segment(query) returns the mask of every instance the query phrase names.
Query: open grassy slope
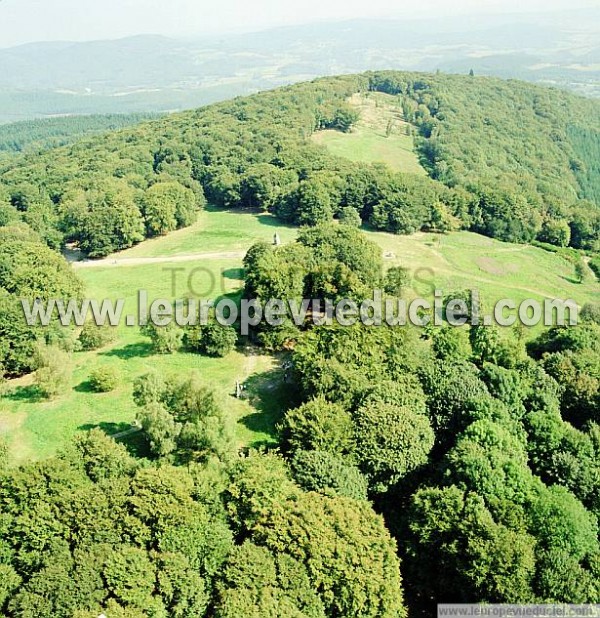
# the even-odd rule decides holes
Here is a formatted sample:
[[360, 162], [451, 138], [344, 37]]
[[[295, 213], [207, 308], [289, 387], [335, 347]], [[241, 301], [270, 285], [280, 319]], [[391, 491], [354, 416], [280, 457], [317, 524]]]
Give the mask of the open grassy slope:
[[[253, 349], [236, 351], [224, 359], [212, 359], [184, 352], [165, 356], [151, 354], [147, 339], [140, 335], [138, 329], [121, 326], [117, 341], [101, 351], [74, 354], [75, 369], [70, 390], [54, 402], [37, 401], [29, 387], [32, 378], [28, 377], [10, 383], [6, 395], [0, 399], [0, 432], [7, 438], [16, 461], [50, 456], [77, 431], [99, 425], [112, 434], [126, 430], [135, 417], [135, 408], [131, 396], [131, 380], [152, 368], [180, 375], [196, 369], [220, 394], [237, 419], [240, 445], [257, 445], [272, 441], [274, 424], [289, 398], [276, 360]], [[202, 214], [197, 224], [191, 228], [148, 242], [115, 256], [102, 266], [78, 269], [91, 298], [126, 298], [126, 313], [135, 312], [137, 289], [147, 289], [150, 299], [184, 297], [194, 293], [202, 297], [217, 298], [224, 294], [235, 294], [241, 286], [243, 252], [258, 239], [270, 240], [276, 230], [286, 243], [295, 237], [296, 229], [275, 225], [271, 216], [223, 211], [209, 211]], [[444, 236], [422, 233], [407, 237], [368, 231], [369, 237], [381, 246], [387, 266], [400, 264], [411, 269], [416, 279], [413, 293], [429, 295], [434, 286], [448, 291], [477, 286], [488, 300], [507, 297], [518, 301], [526, 298], [571, 297], [581, 304], [591, 300], [600, 300], [600, 290], [596, 282], [575, 283], [573, 265], [558, 256], [533, 247], [499, 242], [469, 232], [460, 232]], [[122, 384], [115, 392], [103, 395], [90, 392], [87, 381], [92, 370], [106, 364], [117, 364], [123, 375]], [[247, 381], [249, 399], [237, 400], [232, 395], [236, 379]], [[168, 263], [170, 257], [213, 251], [212, 257]], [[239, 257], [219, 258], [217, 252], [239, 250]], [[118, 262], [125, 256], [138, 259], [135, 264], [129, 265]], [[164, 257], [164, 262], [144, 263], [144, 258]], [[171, 268], [178, 268], [174, 289]]]
[[171, 233], [167, 236], [149, 240], [118, 254], [118, 258], [159, 257], [214, 252], [229, 252], [244, 251], [254, 243], [261, 240], [271, 242], [275, 233], [279, 234], [281, 242], [288, 242], [297, 235], [297, 227], [287, 226], [273, 216], [265, 213], [255, 213], [224, 210], [209, 206], [199, 214], [197, 222], [191, 226]]
[[420, 164], [414, 149], [414, 142], [411, 125], [404, 121], [400, 98], [383, 93], [370, 92], [353, 95], [348, 102], [360, 112], [360, 119], [349, 134], [333, 130], [326, 130], [315, 133], [312, 137], [314, 142], [326, 146], [332, 154], [358, 162], [371, 163], [385, 163], [395, 171], [425, 175], [425, 171]]
[[505, 298], [513, 299], [517, 302], [531, 298], [542, 301], [546, 298], [572, 298], [579, 304], [600, 301], [600, 289], [591, 272], [587, 281], [581, 284], [576, 280], [573, 263], [557, 255], [533, 246], [506, 243], [468, 232], [457, 232], [446, 235], [419, 233], [409, 236], [399, 236], [378, 232], [368, 232], [370, 239], [378, 243], [382, 248], [387, 266], [400, 265], [410, 269], [413, 274], [414, 293], [427, 296], [434, 286], [448, 292], [457, 290], [477, 288], [485, 299], [492, 302]]
[[[77, 431], [99, 425], [111, 434], [127, 430], [135, 417], [136, 409], [132, 399], [132, 382], [138, 376], [152, 369], [168, 374], [184, 375], [194, 370], [226, 400], [226, 406], [240, 422], [239, 431], [240, 443], [256, 445], [270, 439], [265, 430], [272, 429], [272, 421], [265, 417], [274, 413], [279, 404], [277, 372], [271, 377], [267, 373], [276, 370], [276, 360], [249, 348], [234, 352], [224, 359], [214, 359], [184, 352], [171, 355], [152, 354], [148, 339], [141, 335], [138, 329], [122, 325], [118, 332], [118, 339], [105, 348], [94, 352], [74, 353], [75, 368], [70, 391], [52, 402], [38, 401], [29, 387], [32, 378], [26, 377], [12, 383], [8, 395], [0, 400], [0, 428], [8, 437], [11, 450], [17, 461], [32, 458], [43, 458], [50, 455]], [[81, 273], [90, 298], [126, 298], [126, 313], [135, 313], [137, 289], [147, 289], [150, 298], [173, 298], [171, 272], [164, 270], [169, 264], [82, 269]], [[175, 289], [177, 297], [189, 295], [188, 284], [204, 297], [219, 296], [239, 289], [241, 261], [206, 260], [177, 263], [179, 279]], [[117, 367], [122, 374], [122, 383], [115, 392], [104, 394], [92, 393], [87, 382], [91, 372], [97, 368], [109, 364]], [[253, 385], [250, 399], [241, 401], [231, 396], [237, 379], [244, 381], [249, 380]], [[263, 397], [263, 387], [268, 388], [269, 398]]]
[[[37, 400], [31, 388], [31, 376], [10, 382], [5, 397], [0, 398], [0, 433], [7, 437], [14, 460], [39, 459], [49, 456], [79, 430], [101, 425], [111, 435], [129, 429], [137, 411], [132, 399], [132, 380], [151, 369], [179, 375], [196, 370], [219, 393], [237, 419], [240, 444], [257, 446], [272, 440], [273, 426], [285, 400], [277, 360], [252, 348], [236, 351], [223, 360], [182, 352], [172, 355], [155, 355], [138, 329], [124, 326], [119, 328], [117, 341], [100, 351], [74, 353], [75, 368], [70, 391], [51, 402]], [[292, 240], [296, 230], [283, 226], [273, 227], [274, 219], [266, 215], [245, 214], [217, 211], [202, 213], [197, 224], [180, 232], [145, 243], [113, 257], [118, 261], [125, 255], [141, 259], [137, 265], [112, 264], [112, 257], [105, 266], [78, 269], [85, 284], [88, 298], [125, 298], [125, 314], [137, 312], [137, 289], [147, 290], [150, 299], [195, 296], [213, 298], [236, 292], [242, 286], [242, 255], [257, 240], [271, 240], [276, 230], [284, 242]], [[90, 391], [87, 381], [92, 371], [107, 364], [117, 365], [123, 376], [121, 385], [113, 393], [99, 394]], [[239, 250], [240, 257], [233, 259], [195, 259], [175, 263], [143, 264], [144, 257], [161, 256], [167, 257], [183, 254]], [[232, 397], [237, 379], [247, 382], [249, 397], [243, 401]], [[171, 268], [178, 268], [174, 288]]]

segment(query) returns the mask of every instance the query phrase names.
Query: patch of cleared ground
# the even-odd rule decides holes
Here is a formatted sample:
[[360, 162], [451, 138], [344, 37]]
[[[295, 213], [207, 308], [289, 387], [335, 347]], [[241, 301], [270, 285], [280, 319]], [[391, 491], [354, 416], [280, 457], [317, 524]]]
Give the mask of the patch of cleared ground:
[[383, 163], [396, 171], [425, 175], [425, 171], [420, 164], [414, 149], [413, 128], [410, 124], [404, 121], [400, 98], [382, 93], [364, 93], [353, 95], [348, 102], [359, 110], [360, 118], [350, 133], [328, 130], [318, 132], [313, 135], [313, 141], [326, 147], [335, 155], [355, 161], [370, 163]]

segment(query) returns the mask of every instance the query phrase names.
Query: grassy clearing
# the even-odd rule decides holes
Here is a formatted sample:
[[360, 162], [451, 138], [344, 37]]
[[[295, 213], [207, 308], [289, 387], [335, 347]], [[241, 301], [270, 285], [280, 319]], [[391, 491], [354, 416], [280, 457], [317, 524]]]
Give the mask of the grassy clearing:
[[[193, 371], [199, 372], [203, 379], [219, 393], [235, 419], [240, 422], [239, 435], [240, 444], [257, 446], [273, 440], [273, 429], [282, 401], [278, 395], [281, 379], [277, 360], [250, 348], [234, 352], [224, 359], [214, 359], [184, 352], [168, 355], [153, 355], [147, 339], [140, 334], [139, 329], [123, 325], [119, 328], [117, 341], [100, 351], [75, 353], [73, 359], [75, 367], [69, 392], [53, 401], [39, 401], [30, 385], [30, 377], [15, 381], [8, 395], [0, 400], [0, 428], [8, 437], [11, 452], [17, 461], [48, 457], [78, 431], [98, 426], [110, 434], [118, 433], [128, 428], [135, 417], [136, 410], [132, 398], [132, 383], [135, 378], [153, 368], [167, 375], [184, 375]], [[81, 275], [86, 282], [89, 298], [125, 298], [125, 314], [137, 312], [137, 289], [147, 289], [149, 299], [185, 297], [196, 291], [209, 298], [235, 293], [240, 287], [240, 263], [216, 261], [209, 262], [186, 262], [178, 264], [176, 285], [173, 289], [170, 273], [164, 271], [163, 265], [153, 265], [82, 270]], [[100, 394], [91, 392], [88, 382], [91, 371], [108, 364], [117, 367], [122, 375], [121, 385], [112, 393]], [[248, 400], [238, 400], [232, 397], [236, 380], [253, 381]], [[192, 291], [186, 286], [190, 280]]]
[[[398, 104], [399, 98], [381, 93], [356, 94], [349, 100], [360, 112], [361, 116], [350, 134], [332, 130], [321, 131], [314, 134], [313, 140], [326, 147], [335, 155], [355, 161], [367, 163], [385, 163], [393, 170], [408, 173], [426, 175], [425, 171], [420, 164], [414, 149], [414, 141], [410, 132], [412, 127], [403, 120], [402, 111]], [[391, 134], [386, 135], [389, 129]]]
[[386, 266], [401, 265], [412, 270], [414, 281], [414, 293], [427, 296], [435, 288], [449, 291], [478, 288], [482, 297], [491, 303], [504, 298], [512, 299], [517, 302], [531, 298], [541, 301], [547, 298], [572, 298], [579, 304], [600, 301], [600, 288], [593, 278], [584, 283], [577, 283], [573, 264], [557, 255], [535, 247], [506, 243], [468, 232], [460, 232], [444, 235], [420, 233], [410, 236], [399, 236], [378, 232], [367, 232], [368, 236], [382, 247]]
[[[117, 340], [105, 349], [93, 352], [80, 352], [73, 355], [74, 370], [70, 390], [54, 401], [40, 401], [36, 397], [30, 376], [11, 382], [4, 397], [0, 398], [0, 433], [7, 438], [15, 462], [49, 457], [78, 431], [100, 426], [110, 435], [126, 430], [135, 418], [136, 409], [132, 399], [132, 382], [138, 376], [152, 369], [168, 374], [182, 375], [196, 371], [219, 393], [238, 424], [239, 445], [258, 446], [274, 442], [274, 424], [289, 400], [277, 359], [250, 348], [234, 352], [224, 359], [214, 359], [184, 352], [164, 356], [153, 354], [145, 337], [134, 327], [127, 327], [123, 324], [118, 330]], [[195, 297], [214, 298], [238, 293], [243, 283], [242, 258], [182, 261], [175, 264], [156, 264], [80, 269], [79, 274], [85, 283], [88, 298], [125, 299], [124, 315], [137, 313], [137, 289], [147, 290], [149, 300]], [[257, 240], [272, 240], [275, 230], [284, 242], [292, 240], [298, 230], [282, 226], [274, 227], [272, 218], [267, 215], [244, 214], [216, 211], [203, 213], [197, 225], [169, 236], [145, 243], [131, 250], [133, 257], [145, 257], [179, 255], [194, 252], [246, 249]], [[103, 394], [92, 393], [87, 380], [94, 370], [106, 364], [116, 365], [122, 374], [121, 384], [114, 392]], [[233, 397], [236, 379], [247, 383], [247, 398], [239, 400]], [[126, 438], [138, 447], [140, 439]]]
[[224, 210], [209, 206], [200, 214], [196, 223], [188, 228], [176, 231], [167, 236], [149, 240], [120, 253], [114, 257], [154, 257], [171, 256], [210, 252], [245, 250], [258, 241], [272, 242], [274, 233], [278, 233], [282, 242], [288, 242], [296, 237], [297, 228], [284, 225], [270, 214]]
[[[233, 418], [240, 422], [238, 435], [241, 444], [256, 446], [273, 440], [273, 426], [281, 409], [282, 400], [279, 394], [280, 375], [277, 360], [250, 348], [234, 352], [224, 359], [214, 359], [184, 352], [171, 355], [157, 355], [152, 353], [147, 339], [140, 334], [138, 329], [122, 326], [116, 343], [96, 352], [81, 352], [73, 355], [74, 369], [70, 390], [58, 399], [48, 402], [37, 400], [30, 386], [32, 378], [24, 378], [14, 383], [8, 396], [0, 400], [0, 430], [7, 435], [11, 451], [16, 461], [44, 458], [51, 455], [77, 431], [99, 426], [111, 435], [127, 429], [135, 417], [136, 410], [132, 398], [132, 382], [136, 377], [154, 368], [165, 375], [185, 375], [193, 371], [198, 372], [206, 383], [219, 393]], [[86, 271], [84, 278], [88, 284], [91, 296], [102, 295], [106, 284], [113, 284], [109, 296], [118, 295], [120, 286], [145, 286], [152, 270], [145, 267], [133, 267], [106, 272]], [[120, 386], [112, 393], [98, 394], [90, 390], [88, 380], [93, 370], [105, 365], [117, 366], [122, 377]], [[253, 387], [248, 400], [239, 400], [232, 397], [236, 380], [245, 381], [252, 380]], [[150, 287], [159, 297], [170, 298], [168, 281], [164, 280]], [[134, 307], [135, 301], [131, 296], [127, 301], [127, 312]]]
[[[166, 356], [154, 355], [137, 328], [120, 326], [116, 343], [100, 351], [73, 354], [74, 371], [70, 390], [53, 402], [36, 401], [29, 376], [11, 383], [7, 394], [0, 399], [0, 433], [7, 438], [16, 461], [44, 458], [53, 454], [78, 431], [99, 425], [112, 435], [128, 428], [136, 413], [131, 394], [131, 382], [152, 367], [164, 373], [182, 375], [196, 370], [219, 393], [238, 424], [239, 445], [257, 446], [274, 442], [274, 425], [290, 401], [289, 386], [283, 383], [278, 360], [255, 349], [238, 350], [224, 359], [213, 359], [183, 352]], [[562, 258], [541, 249], [504, 243], [466, 232], [447, 235], [418, 234], [408, 237], [367, 231], [370, 238], [382, 247], [386, 266], [401, 265], [408, 267], [415, 276], [414, 294], [430, 295], [434, 287], [449, 291], [477, 287], [485, 299], [513, 298], [516, 302], [530, 297], [541, 300], [545, 297], [574, 298], [577, 302], [600, 301], [600, 289], [597, 283], [576, 284], [573, 266]], [[80, 270], [90, 298], [125, 298], [125, 314], [137, 312], [137, 289], [145, 289], [150, 299], [196, 296], [210, 298], [237, 294], [242, 284], [241, 258], [216, 258], [172, 263], [107, 266]], [[211, 211], [203, 214], [197, 226], [141, 245], [125, 253], [140, 258], [247, 249], [256, 239], [270, 240], [276, 230], [285, 243], [296, 236], [297, 229], [277, 225], [271, 217], [246, 213]], [[90, 392], [88, 381], [91, 372], [104, 364], [117, 365], [122, 373], [121, 385], [113, 393], [101, 394]], [[248, 398], [239, 401], [232, 396], [237, 379], [246, 381]], [[138, 435], [127, 439], [134, 447], [144, 446]]]

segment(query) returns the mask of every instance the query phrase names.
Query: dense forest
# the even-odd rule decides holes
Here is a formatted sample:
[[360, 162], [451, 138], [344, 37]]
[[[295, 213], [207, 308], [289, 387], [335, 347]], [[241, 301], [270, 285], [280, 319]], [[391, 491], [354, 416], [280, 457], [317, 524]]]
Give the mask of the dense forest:
[[147, 114], [117, 114], [69, 116], [17, 122], [4, 125], [0, 125], [0, 153], [36, 152], [66, 145], [75, 141], [83, 135], [117, 130], [158, 116], [158, 114]]
[[[290, 339], [296, 341], [292, 354], [295, 384], [302, 404], [286, 412], [280, 426], [281, 447], [297, 482], [307, 489], [371, 499], [398, 541], [405, 589], [414, 615], [432, 615], [434, 602], [449, 602], [598, 602], [600, 591], [598, 526], [600, 486], [599, 370], [600, 359], [598, 314], [593, 307], [585, 308], [583, 324], [576, 328], [552, 328], [526, 344], [518, 330], [501, 334], [494, 327], [432, 328], [425, 336], [410, 329], [320, 326], [294, 334], [287, 323], [277, 328], [262, 328], [258, 335], [266, 345], [281, 346]], [[383, 274], [377, 250], [355, 228], [343, 226], [311, 228], [300, 234], [297, 244], [279, 248], [256, 245], [245, 258], [247, 297], [269, 296], [276, 288], [292, 298], [303, 292], [321, 297], [324, 291], [338, 290], [344, 297], [361, 299], [365, 280], [388, 287], [394, 273]]]
[[[285, 363], [287, 409], [280, 410], [276, 450], [241, 450], [226, 403], [196, 375], [146, 374], [136, 377], [132, 396], [147, 452], [138, 458], [99, 431], [83, 433], [55, 458], [18, 467], [0, 456], [0, 612], [9, 617], [211, 617], [384, 618], [431, 615], [436, 602], [549, 602], [600, 603], [600, 417], [600, 311], [588, 304], [577, 328], [552, 327], [528, 341], [523, 331], [481, 326], [424, 329], [282, 323], [254, 328], [248, 337]], [[100, 349], [110, 340], [109, 327], [31, 329], [23, 321], [18, 298], [82, 297], [83, 286], [58, 251], [72, 242], [93, 258], [190, 225], [206, 202], [228, 209], [262, 209], [303, 227], [296, 241], [280, 247], [258, 242], [244, 258], [244, 298], [363, 298], [376, 286], [393, 299], [404, 295], [403, 273], [398, 268], [385, 271], [381, 250], [358, 229], [361, 223], [396, 233], [467, 229], [505, 240], [546, 244], [594, 254], [599, 249], [600, 215], [596, 137], [600, 128], [599, 103], [525, 84], [482, 78], [385, 72], [319, 80], [148, 122], [33, 155], [18, 155], [0, 165], [0, 362], [7, 377], [38, 370], [33, 381], [44, 399], [60, 391], [65, 355], [74, 349]], [[358, 114], [346, 99], [356, 92], [390, 93], [417, 134], [416, 147], [429, 177], [408, 175], [336, 158], [308, 139], [318, 129], [352, 130]], [[154, 353], [169, 354], [182, 348], [221, 357], [244, 339], [234, 327], [220, 328], [213, 321], [204, 327], [144, 327]], [[94, 388], [109, 390], [109, 373], [94, 375]]]
[[[75, 241], [93, 258], [130, 246], [148, 235], [170, 231], [174, 218], [161, 212], [158, 223], [156, 207], [146, 212], [146, 192], [156, 184], [177, 182], [181, 191], [192, 190], [200, 207], [205, 197], [216, 205], [231, 208], [260, 207], [275, 212], [282, 220], [309, 225], [330, 220], [345, 207], [352, 207], [374, 228], [407, 234], [420, 229], [443, 231], [460, 227], [508, 241], [527, 242], [537, 239], [551, 244], [595, 251], [599, 239], [600, 217], [597, 195], [600, 178], [597, 166], [597, 138], [600, 127], [600, 107], [597, 102], [519, 82], [486, 78], [400, 73], [377, 73], [324, 79], [203, 108], [98, 137], [84, 139], [71, 146], [38, 155], [21, 157], [0, 166], [2, 218], [11, 217], [14, 210], [52, 246]], [[324, 128], [350, 131], [357, 112], [345, 101], [351, 94], [372, 90], [395, 94], [406, 119], [416, 126], [417, 148], [430, 179], [392, 172], [382, 167], [357, 165], [334, 157], [307, 140], [314, 132]]]
[[586, 198], [596, 203], [600, 203], [600, 184], [597, 179], [600, 175], [600, 133], [597, 128], [573, 125], [569, 125], [567, 131], [575, 152], [580, 158], [574, 160], [572, 166], [580, 186], [580, 193], [581, 197]]
[[[348, 327], [322, 325], [262, 327], [250, 334], [292, 368], [286, 382], [288, 410], [282, 410], [277, 428], [280, 449], [258, 452], [239, 448], [229, 407], [197, 374], [168, 376], [152, 371], [136, 377], [132, 397], [147, 446], [146, 459], [133, 456], [99, 430], [83, 433], [54, 459], [13, 468], [4, 455], [0, 469], [0, 503], [2, 508], [0, 605], [6, 616], [140, 617], [166, 616], [331, 618], [431, 616], [436, 602], [600, 602], [600, 558], [598, 519], [600, 515], [600, 318], [596, 307], [586, 306], [580, 326], [551, 328], [526, 344], [519, 329], [501, 334], [493, 327], [392, 328]], [[380, 250], [355, 227], [344, 223], [306, 228], [295, 243], [277, 247], [261, 242], [247, 251], [245, 297], [262, 298], [276, 291], [294, 298], [308, 290], [318, 295], [335, 290], [349, 298], [360, 298], [368, 283], [393, 288], [394, 275], [383, 271]], [[170, 354], [184, 346], [204, 354], [226, 355], [238, 338], [237, 332], [210, 324], [204, 327], [149, 327], [144, 330], [157, 353]], [[41, 344], [48, 358], [35, 382], [40, 388], [60, 384], [61, 342]], [[79, 343], [87, 349], [105, 346], [107, 328], [88, 325], [79, 334]], [[93, 376], [100, 388], [111, 375]], [[74, 281], [56, 279], [53, 285], [74, 286]]]

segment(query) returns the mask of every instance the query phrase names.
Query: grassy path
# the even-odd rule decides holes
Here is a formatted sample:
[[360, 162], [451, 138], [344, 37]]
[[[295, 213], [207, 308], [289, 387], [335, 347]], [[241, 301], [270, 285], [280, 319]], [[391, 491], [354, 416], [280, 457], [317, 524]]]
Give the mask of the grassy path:
[[156, 257], [113, 257], [97, 260], [85, 260], [72, 262], [74, 269], [93, 268], [105, 268], [129, 266], [137, 266], [153, 264], [180, 262], [188, 262], [204, 260], [233, 259], [240, 259], [244, 257], [246, 253], [245, 251], [223, 251], [219, 252], [208, 252], [168, 256]]

